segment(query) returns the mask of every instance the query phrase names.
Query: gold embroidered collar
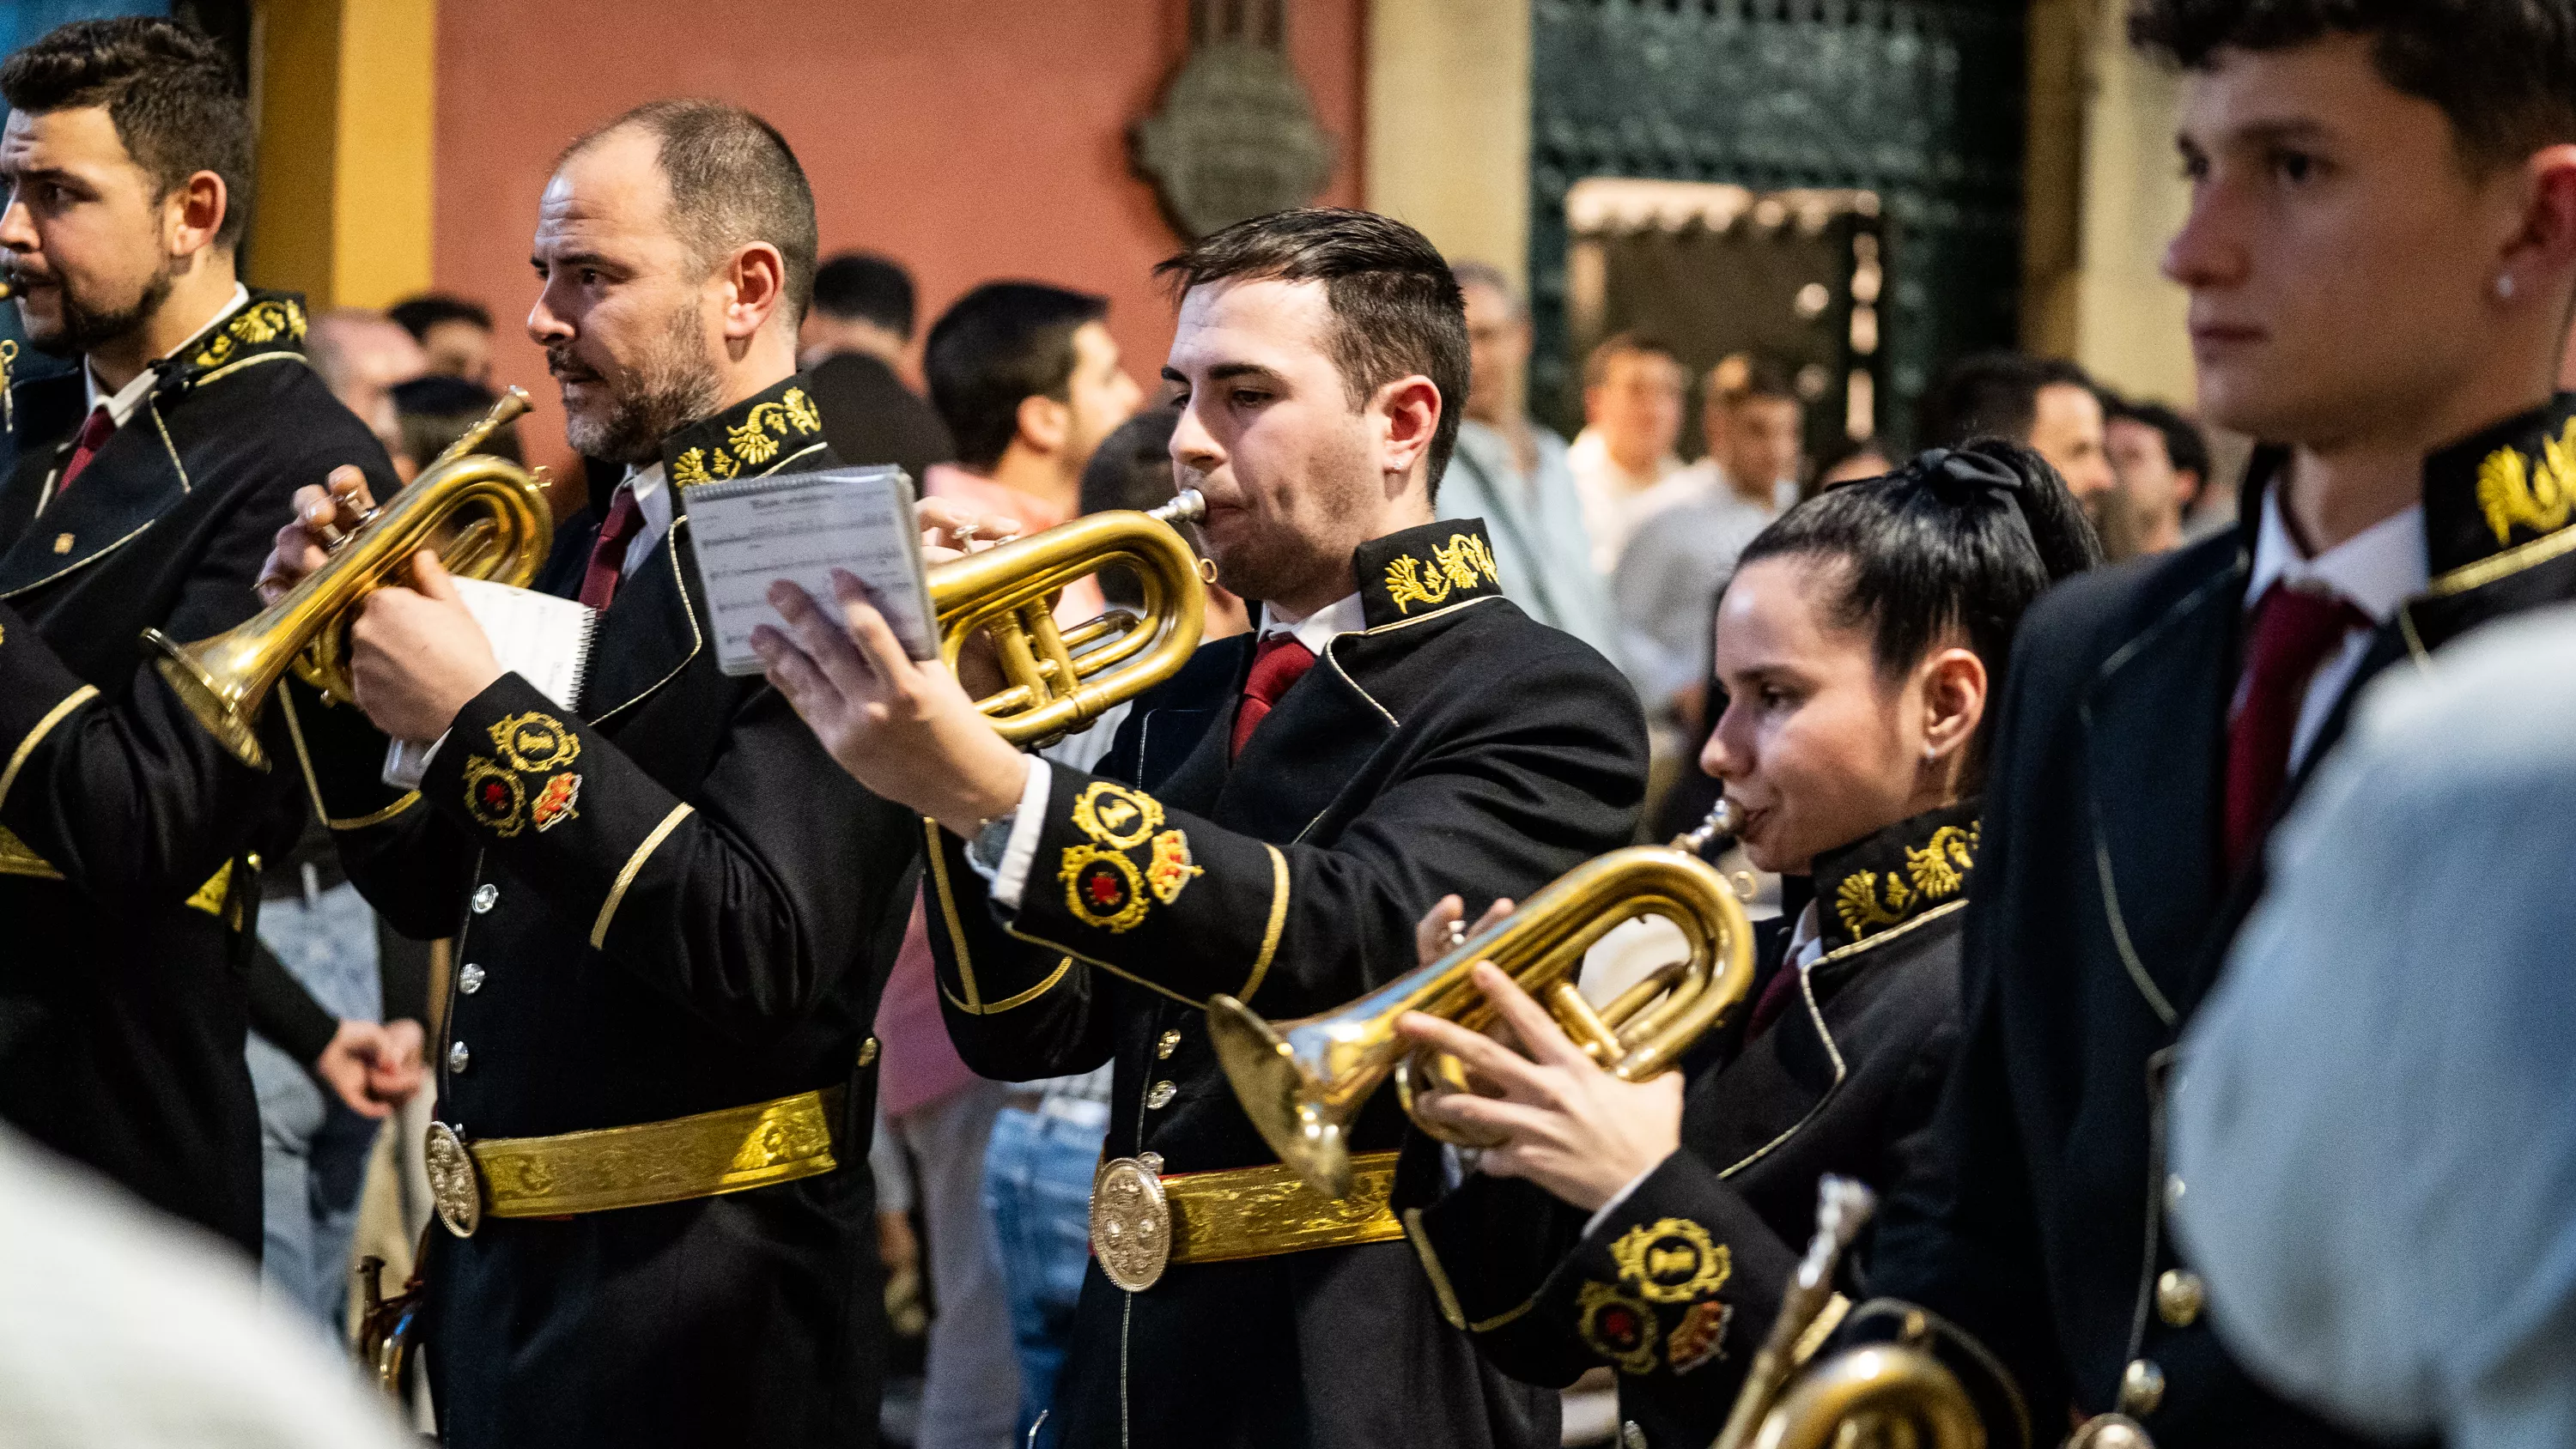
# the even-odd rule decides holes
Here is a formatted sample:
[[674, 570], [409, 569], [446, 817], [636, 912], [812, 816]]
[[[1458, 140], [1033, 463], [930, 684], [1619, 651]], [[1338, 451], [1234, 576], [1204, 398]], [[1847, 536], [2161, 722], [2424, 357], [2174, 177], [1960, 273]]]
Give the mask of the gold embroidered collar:
[[163, 368], [163, 387], [179, 388], [192, 385], [212, 373], [258, 355], [277, 353], [302, 354], [307, 330], [307, 314], [300, 294], [252, 290], [242, 306], [197, 341], [179, 366]]
[[718, 414], [680, 428], [664, 440], [662, 454], [668, 480], [679, 489], [769, 471], [823, 440], [820, 419], [807, 379], [799, 373]]
[[1503, 592], [1499, 575], [1482, 520], [1440, 520], [1368, 541], [1355, 550], [1353, 566], [1367, 627], [1378, 628]]
[[2506, 421], [2429, 456], [2425, 464], [2423, 501], [2430, 576], [2438, 577], [2568, 527], [2576, 512], [2576, 394], [2561, 393], [2544, 407]]
[[1885, 931], [1964, 895], [1979, 841], [1978, 801], [1972, 799], [1910, 818], [1816, 858], [1813, 878], [1817, 893], [1821, 941], [1829, 952]]

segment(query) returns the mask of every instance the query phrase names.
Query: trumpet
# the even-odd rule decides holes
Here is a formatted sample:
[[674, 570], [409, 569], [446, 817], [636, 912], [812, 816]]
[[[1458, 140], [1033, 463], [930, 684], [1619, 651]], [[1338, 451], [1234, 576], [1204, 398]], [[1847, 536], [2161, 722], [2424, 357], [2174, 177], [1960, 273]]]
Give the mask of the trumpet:
[[[1407, 1011], [1420, 1011], [1481, 1030], [1496, 1014], [1469, 977], [1475, 964], [1491, 961], [1532, 994], [1594, 1063], [1627, 1081], [1645, 1080], [1668, 1070], [1697, 1039], [1723, 1022], [1748, 995], [1754, 969], [1749, 924], [1736, 892], [1699, 852], [1740, 823], [1732, 802], [1722, 801], [1701, 826], [1664, 847], [1628, 847], [1591, 860], [1541, 889], [1512, 915], [1442, 956], [1331, 1012], [1273, 1026], [1228, 995], [1213, 997], [1207, 1013], [1215, 1052], [1249, 1118], [1274, 1150], [1310, 1186], [1336, 1199], [1348, 1194], [1352, 1178], [1348, 1133], [1368, 1097], [1392, 1074], [1408, 1115], [1429, 1134], [1463, 1146], [1489, 1146], [1427, 1119], [1419, 1105], [1430, 1092], [1464, 1088], [1465, 1068], [1445, 1054], [1415, 1048], [1396, 1035], [1395, 1022]], [[1660, 967], [1599, 1009], [1582, 994], [1577, 981], [1586, 950], [1620, 924], [1643, 916], [1663, 916], [1680, 929], [1690, 947], [1687, 957]]]
[[264, 771], [269, 763], [255, 732], [268, 696], [287, 669], [335, 700], [351, 700], [348, 630], [366, 596], [398, 576], [420, 548], [434, 549], [451, 574], [523, 587], [535, 576], [551, 549], [553, 524], [542, 477], [504, 459], [474, 453], [494, 432], [529, 409], [528, 394], [513, 386], [491, 411], [391, 500], [366, 511], [350, 533], [331, 537], [329, 558], [273, 604], [232, 630], [182, 646], [155, 628], [142, 635], [159, 671], [197, 720], [243, 762]]
[[[1174, 525], [1204, 518], [1203, 497], [1193, 488], [1151, 511], [1114, 510], [1097, 513], [942, 564], [926, 574], [946, 661], [953, 670], [967, 641], [979, 631], [992, 637], [1005, 680], [1003, 687], [977, 701], [979, 709], [1013, 745], [1035, 746], [1087, 728], [1107, 710], [1167, 679], [1185, 664], [1202, 639], [1205, 603], [1200, 559]], [[1114, 608], [1071, 628], [1060, 628], [1051, 611], [1051, 599], [1065, 584], [1110, 566], [1127, 566], [1143, 580], [1143, 614]]]

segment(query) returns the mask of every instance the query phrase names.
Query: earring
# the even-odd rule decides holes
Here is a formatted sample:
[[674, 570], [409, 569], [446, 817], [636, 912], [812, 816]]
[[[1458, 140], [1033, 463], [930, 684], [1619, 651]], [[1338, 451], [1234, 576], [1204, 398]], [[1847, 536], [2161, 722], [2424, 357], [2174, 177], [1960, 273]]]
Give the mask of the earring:
[[1928, 742], [1924, 750], [1924, 759], [1928, 762], [1936, 760], [1938, 756], [1938, 747]]
[[2516, 286], [2513, 275], [2508, 272], [2498, 274], [2494, 286], [2495, 294], [2499, 300], [2509, 301], [2514, 297]]

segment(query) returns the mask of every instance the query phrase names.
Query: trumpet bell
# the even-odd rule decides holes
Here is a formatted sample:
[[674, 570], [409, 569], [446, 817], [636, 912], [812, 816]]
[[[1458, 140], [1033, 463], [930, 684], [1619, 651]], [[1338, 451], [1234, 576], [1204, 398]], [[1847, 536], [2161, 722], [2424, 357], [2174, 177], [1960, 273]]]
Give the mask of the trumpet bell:
[[146, 628], [142, 637], [147, 650], [158, 654], [156, 669], [195, 719], [243, 763], [264, 771], [269, 762], [255, 731], [260, 703], [275, 682], [277, 672], [260, 664], [261, 644], [257, 633], [247, 624], [192, 645], [182, 645], [157, 628]]
[[[1212, 1044], [1245, 1112], [1271, 1148], [1315, 1190], [1339, 1198], [1351, 1185], [1349, 1134], [1368, 1098], [1391, 1075], [1399, 1075], [1408, 1115], [1432, 1136], [1458, 1142], [1458, 1135], [1419, 1111], [1425, 1083], [1461, 1084], [1463, 1071], [1441, 1053], [1420, 1052], [1394, 1028], [1405, 1012], [1420, 1011], [1480, 1031], [1497, 1015], [1470, 977], [1475, 965], [1490, 961], [1530, 992], [1594, 1062], [1625, 1080], [1645, 1080], [1671, 1068], [1698, 1038], [1730, 1017], [1748, 993], [1753, 973], [1751, 930], [1736, 894], [1722, 875], [1693, 852], [1705, 833], [1666, 846], [1625, 848], [1588, 861], [1536, 893], [1513, 914], [1442, 956], [1331, 1012], [1273, 1026], [1229, 996], [1212, 998], [1207, 1012]], [[1648, 915], [1671, 919], [1688, 944], [1689, 953], [1597, 1008], [1583, 995], [1577, 980], [1587, 950], [1618, 925]]]

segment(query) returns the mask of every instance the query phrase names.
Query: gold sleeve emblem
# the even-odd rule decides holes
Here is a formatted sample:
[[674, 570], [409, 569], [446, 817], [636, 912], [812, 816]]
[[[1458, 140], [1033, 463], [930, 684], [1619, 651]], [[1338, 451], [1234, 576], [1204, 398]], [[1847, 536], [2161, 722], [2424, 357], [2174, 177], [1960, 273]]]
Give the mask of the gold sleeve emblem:
[[469, 757], [464, 773], [465, 803], [470, 818], [503, 839], [516, 837], [525, 827], [526, 790], [517, 775], [479, 754]]
[[490, 727], [488, 732], [501, 758], [515, 770], [525, 773], [540, 773], [569, 764], [580, 755], [580, 738], [557, 718], [539, 711], [506, 717]]
[[1732, 1317], [1732, 1306], [1712, 1300], [1703, 1300], [1692, 1305], [1669, 1335], [1667, 1349], [1668, 1359], [1676, 1375], [1687, 1374], [1724, 1355], [1724, 1337]]
[[1610, 1249], [1623, 1281], [1634, 1284], [1640, 1294], [1650, 1302], [1673, 1303], [1689, 1301], [1720, 1290], [1731, 1275], [1731, 1254], [1724, 1245], [1714, 1244], [1707, 1230], [1692, 1220], [1670, 1217], [1630, 1229]]
[[1137, 867], [1122, 853], [1088, 845], [1064, 849], [1058, 877], [1066, 891], [1067, 908], [1081, 924], [1116, 934], [1127, 932], [1143, 921], [1150, 907]]
[[1184, 832], [1173, 828], [1154, 836], [1152, 859], [1146, 873], [1146, 880], [1155, 898], [1167, 906], [1173, 904], [1191, 879], [1205, 873], [1203, 868], [1195, 865]]
[[1583, 1283], [1577, 1305], [1579, 1335], [1595, 1353], [1627, 1374], [1642, 1375], [1653, 1372], [1657, 1364], [1658, 1325], [1652, 1308], [1613, 1287], [1599, 1282]]
[[1163, 807], [1150, 796], [1106, 780], [1094, 780], [1085, 787], [1071, 808], [1072, 824], [1094, 842], [1124, 851], [1141, 844], [1164, 823]]
[[530, 817], [538, 832], [543, 833], [564, 820], [577, 818], [576, 801], [582, 781], [580, 775], [568, 771], [556, 774], [547, 780], [530, 808]]

